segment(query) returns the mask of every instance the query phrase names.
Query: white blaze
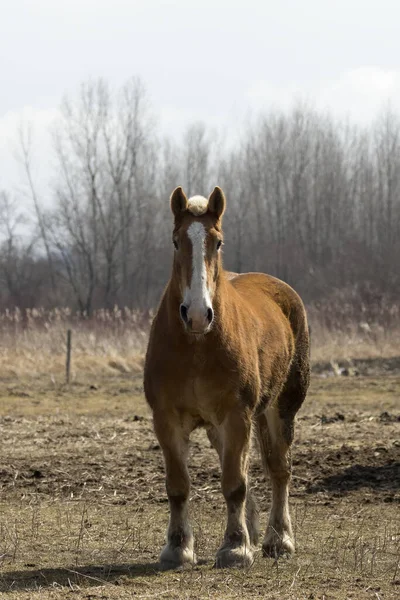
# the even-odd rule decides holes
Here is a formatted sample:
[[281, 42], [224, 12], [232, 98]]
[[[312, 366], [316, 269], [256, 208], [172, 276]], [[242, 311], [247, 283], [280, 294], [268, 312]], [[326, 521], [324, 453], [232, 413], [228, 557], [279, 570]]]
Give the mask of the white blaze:
[[211, 307], [211, 303], [209, 291], [207, 285], [207, 273], [205, 259], [205, 245], [206, 231], [203, 225], [198, 222], [193, 222], [188, 229], [188, 236], [192, 243], [192, 274], [190, 287], [185, 289], [184, 302], [187, 306], [192, 306], [196, 308], [204, 307], [205, 308]]

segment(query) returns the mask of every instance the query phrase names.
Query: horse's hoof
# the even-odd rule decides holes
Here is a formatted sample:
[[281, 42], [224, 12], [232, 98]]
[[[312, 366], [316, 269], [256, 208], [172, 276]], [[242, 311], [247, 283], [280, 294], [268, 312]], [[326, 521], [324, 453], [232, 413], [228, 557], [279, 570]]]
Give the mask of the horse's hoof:
[[216, 557], [215, 568], [249, 568], [253, 564], [254, 560], [253, 552], [247, 547], [243, 546], [244, 547], [228, 548], [223, 548], [219, 550]]
[[193, 548], [188, 547], [184, 548], [178, 547], [172, 547], [167, 544], [162, 551], [160, 557], [160, 569], [164, 571], [165, 570], [170, 570], [175, 569], [186, 566], [192, 566], [196, 564], [197, 560]]
[[262, 548], [263, 556], [272, 558], [277, 559], [283, 557], [290, 558], [295, 552], [295, 548], [293, 540], [287, 535], [284, 535], [281, 537], [274, 533], [266, 538], [263, 543]]

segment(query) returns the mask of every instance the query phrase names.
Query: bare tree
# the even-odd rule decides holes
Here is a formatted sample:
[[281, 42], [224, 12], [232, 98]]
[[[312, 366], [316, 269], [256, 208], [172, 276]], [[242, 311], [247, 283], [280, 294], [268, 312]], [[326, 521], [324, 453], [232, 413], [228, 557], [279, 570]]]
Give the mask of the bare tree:
[[[154, 306], [168, 278], [171, 260], [171, 220], [168, 199], [173, 188], [182, 184], [188, 194], [205, 193], [216, 184], [223, 185], [230, 205], [225, 218], [225, 266], [236, 271], [265, 271], [281, 277], [296, 287], [307, 301], [325, 297], [337, 289], [379, 289], [397, 293], [399, 284], [398, 266], [400, 244], [400, 120], [392, 111], [384, 111], [372, 127], [362, 129], [299, 104], [292, 111], [264, 113], [249, 123], [237, 140], [225, 141], [199, 122], [188, 126], [181, 139], [158, 137], [156, 124], [143, 83], [135, 77], [115, 92], [103, 79], [83, 84], [77, 97], [65, 99], [54, 135], [54, 145], [58, 168], [53, 177], [53, 208], [45, 212], [35, 185], [33, 173], [34, 153], [30, 128], [20, 127], [20, 157], [34, 210], [36, 234], [23, 240], [16, 233], [17, 206], [3, 199], [0, 217], [3, 234], [0, 293], [24, 303], [19, 290], [27, 289], [21, 278], [25, 278], [36, 291], [35, 302], [44, 297], [55, 302], [58, 295], [88, 315], [97, 306], [129, 305], [145, 309]], [[41, 295], [43, 289], [54, 289], [53, 294]]]
[[45, 216], [35, 185], [32, 172], [32, 124], [20, 122], [18, 133], [19, 141], [19, 147], [20, 151], [18, 156], [24, 170], [31, 199], [33, 203], [37, 224], [45, 250], [47, 259], [51, 285], [53, 294], [56, 289], [55, 273], [48, 235]]
[[31, 307], [36, 305], [35, 299], [38, 295], [38, 291], [42, 281], [39, 275], [39, 269], [35, 268], [34, 246], [37, 240], [26, 232], [23, 236], [23, 228], [28, 225], [28, 221], [20, 207], [18, 200], [4, 191], [0, 191], [0, 233], [2, 240], [0, 247], [0, 269], [2, 289], [6, 291], [6, 298], [3, 297], [3, 302], [7, 305], [23, 307]]

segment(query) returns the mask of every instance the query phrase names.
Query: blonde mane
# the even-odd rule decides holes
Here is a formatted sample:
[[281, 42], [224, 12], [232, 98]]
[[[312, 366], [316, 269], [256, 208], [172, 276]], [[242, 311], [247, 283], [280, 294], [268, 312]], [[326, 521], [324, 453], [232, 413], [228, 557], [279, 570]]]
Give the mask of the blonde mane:
[[208, 208], [208, 202], [207, 198], [199, 195], [195, 195], [188, 200], [187, 210], [194, 216], [200, 216], [206, 213]]

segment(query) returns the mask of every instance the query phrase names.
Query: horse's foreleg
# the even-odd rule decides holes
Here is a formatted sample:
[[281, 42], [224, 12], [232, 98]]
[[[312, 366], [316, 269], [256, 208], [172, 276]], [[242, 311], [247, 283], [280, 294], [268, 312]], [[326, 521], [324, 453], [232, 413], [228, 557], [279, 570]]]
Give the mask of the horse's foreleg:
[[169, 420], [163, 415], [154, 415], [154, 423], [155, 431], [164, 454], [166, 470], [166, 487], [170, 509], [170, 519], [167, 534], [167, 543], [161, 552], [160, 561], [162, 569], [176, 568], [186, 563], [195, 564], [196, 560], [193, 542], [193, 536], [188, 517], [188, 506], [190, 483], [187, 467], [187, 461], [189, 438], [189, 431], [185, 430], [181, 424]]
[[216, 567], [229, 567], [233, 566], [242, 567], [250, 566], [253, 561], [253, 554], [246, 521], [247, 469], [251, 430], [251, 415], [231, 412], [218, 429], [222, 440], [222, 489], [227, 505], [227, 525], [223, 543], [217, 553], [216, 562]]
[[[246, 496], [246, 522], [251, 543], [254, 547], [257, 545], [259, 537], [259, 510], [255, 498], [248, 488]], [[223, 454], [223, 445], [221, 436], [216, 427], [209, 427], [207, 430], [208, 437], [212, 445], [217, 452], [219, 457], [221, 466], [222, 466]]]

